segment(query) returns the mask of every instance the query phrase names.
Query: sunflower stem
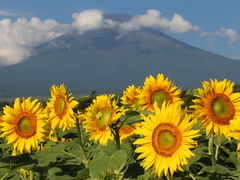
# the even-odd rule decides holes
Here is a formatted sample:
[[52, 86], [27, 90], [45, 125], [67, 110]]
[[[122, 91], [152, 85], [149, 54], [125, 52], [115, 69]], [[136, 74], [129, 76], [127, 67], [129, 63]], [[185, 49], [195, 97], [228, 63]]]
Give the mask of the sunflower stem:
[[83, 157], [83, 163], [86, 169], [88, 166], [88, 159], [84, 149], [84, 146], [82, 138], [82, 134], [80, 128], [80, 121], [77, 117], [76, 122], [76, 126], [78, 134], [79, 141], [80, 147], [80, 151]]
[[79, 144], [82, 146], [80, 147], [84, 147], [82, 135], [80, 128], [80, 121], [77, 117], [76, 122], [76, 126], [78, 134], [79, 140]]
[[218, 156], [219, 148], [221, 144], [222, 143], [221, 138], [218, 137], [217, 145], [216, 145], [215, 158], [217, 162]]
[[192, 173], [189, 173], [189, 176], [193, 179], [191, 180], [196, 180], [196, 179]]
[[29, 180], [33, 180], [33, 171], [30, 171], [29, 176]]
[[120, 142], [119, 128], [116, 128], [116, 135], [115, 139], [117, 148], [119, 151], [121, 149]]
[[119, 131], [120, 127], [116, 124], [113, 124], [112, 129], [113, 131], [112, 132], [114, 136], [114, 139], [116, 143], [117, 150], [120, 150], [121, 149], [120, 140], [120, 136]]
[[216, 162], [215, 155], [213, 147], [214, 143], [214, 137], [212, 134], [209, 139], [208, 146], [208, 153], [211, 159], [211, 160], [213, 167], [213, 173], [217, 172], [216, 171]]

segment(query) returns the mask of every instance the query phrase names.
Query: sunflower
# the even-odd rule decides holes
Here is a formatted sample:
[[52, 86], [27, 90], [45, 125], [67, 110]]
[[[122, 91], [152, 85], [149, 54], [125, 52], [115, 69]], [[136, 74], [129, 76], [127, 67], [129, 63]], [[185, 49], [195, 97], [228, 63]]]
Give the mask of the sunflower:
[[138, 126], [139, 128], [139, 123], [136, 123], [131, 125], [125, 124], [121, 125], [120, 129], [119, 127], [120, 139], [121, 143], [123, 143], [123, 141], [129, 138], [134, 135], [135, 135], [135, 133]]
[[73, 109], [77, 107], [78, 103], [71, 95], [72, 94], [66, 94], [66, 89], [64, 85], [65, 84], [63, 84], [58, 87], [59, 86], [53, 85], [51, 88], [51, 97], [50, 102], [47, 103], [47, 105], [46, 109], [48, 109], [49, 113], [49, 122], [52, 130], [60, 128], [64, 131], [70, 128], [75, 126], [75, 115], [73, 111]]
[[183, 102], [180, 97], [181, 91], [182, 90], [178, 90], [176, 86], [170, 81], [169, 82], [168, 78], [164, 78], [164, 75], [162, 74], [158, 74], [156, 79], [151, 75], [145, 79], [144, 85], [140, 95], [139, 96], [139, 105], [140, 103], [143, 109], [152, 111], [154, 110], [153, 106], [154, 102], [158, 102], [157, 103], [160, 108], [162, 104], [165, 100], [166, 101], [173, 104], [176, 103], [183, 104]]
[[182, 165], [188, 164], [187, 159], [195, 155], [189, 149], [196, 146], [197, 142], [192, 139], [199, 136], [199, 130], [191, 130], [191, 129], [195, 121], [190, 121], [191, 117], [185, 113], [187, 111], [182, 111], [179, 104], [171, 104], [167, 105], [164, 101], [160, 109], [156, 102], [154, 105], [155, 113], [148, 116], [141, 115], [145, 122], [140, 123], [142, 126], [137, 129], [137, 134], [144, 136], [136, 140], [134, 144], [140, 145], [136, 148], [135, 152], [140, 153], [137, 159], [143, 159], [141, 164], [146, 170], [152, 167], [157, 175], [160, 176], [164, 172], [165, 176], [169, 178], [177, 170], [182, 170]]
[[125, 113], [123, 109], [118, 107], [116, 104], [115, 100], [113, 100], [114, 95], [102, 95], [98, 96], [94, 99], [92, 104], [86, 109], [86, 117], [85, 115], [86, 120], [83, 122], [85, 130], [90, 133], [90, 139], [96, 142], [98, 142], [98, 140], [101, 145], [106, 145], [109, 139], [113, 139], [113, 134], [112, 136], [111, 130], [109, 126], [114, 123]]
[[239, 118], [240, 116], [240, 93], [234, 93], [233, 90], [234, 83], [231, 83], [229, 80], [225, 79], [222, 81], [214, 80], [210, 79], [210, 82], [204, 81], [203, 83], [202, 81], [203, 89], [197, 89], [199, 93], [198, 98], [193, 101], [194, 105], [191, 107], [195, 109], [194, 115], [201, 121], [203, 127], [206, 127], [206, 134], [208, 135], [213, 133], [216, 133], [220, 138], [222, 134], [227, 137], [229, 136], [230, 122]]
[[43, 109], [41, 103], [39, 103], [37, 99], [31, 102], [31, 98], [25, 99], [21, 102], [19, 98], [17, 98], [14, 103], [13, 107], [5, 106], [3, 110], [3, 114], [1, 126], [2, 126], [0, 130], [2, 132], [1, 137], [5, 137], [8, 143], [13, 145], [13, 151], [18, 151], [22, 153], [25, 152], [31, 152], [31, 150], [37, 150], [40, 142], [44, 140], [45, 136], [45, 130], [44, 128], [46, 124], [46, 119], [43, 113], [42, 114]]
[[140, 93], [141, 92], [141, 88], [140, 87], [136, 87], [133, 85], [129, 86], [127, 87], [129, 88], [125, 88], [127, 89], [123, 92], [123, 96], [121, 98], [121, 102], [122, 104], [132, 106], [134, 108], [138, 108], [139, 106], [139, 101], [138, 103], [139, 99], [137, 97]]

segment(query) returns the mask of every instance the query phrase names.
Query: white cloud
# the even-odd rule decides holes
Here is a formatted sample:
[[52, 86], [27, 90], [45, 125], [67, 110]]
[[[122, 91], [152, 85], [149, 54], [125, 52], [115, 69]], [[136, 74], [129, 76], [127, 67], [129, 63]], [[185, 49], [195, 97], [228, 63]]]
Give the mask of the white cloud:
[[63, 24], [59, 24], [57, 21], [49, 19], [43, 21], [38, 18], [34, 17], [29, 20], [23, 18], [19, 18], [15, 21], [11, 21], [11, 20], [7, 18], [0, 20], [0, 64], [10, 65], [11, 64], [15, 64], [20, 62], [28, 57], [32, 54], [32, 48], [40, 44], [48, 41], [63, 34], [71, 29], [71, 26]]
[[103, 16], [103, 11], [96, 9], [92, 9], [90, 10], [85, 10], [79, 13], [74, 13], [72, 17], [73, 19], [73, 23], [72, 25], [79, 30], [80, 33], [83, 33], [87, 31], [92, 30], [108, 27], [112, 27], [116, 25], [116, 22], [115, 22], [110, 19], [104, 19]]
[[133, 17], [129, 22], [126, 22], [120, 25], [121, 28], [126, 31], [135, 30], [139, 29], [142, 27], [154, 27], [161, 28], [169, 32], [180, 34], [185, 33], [192, 31], [200, 31], [200, 30], [197, 26], [193, 26], [189, 21], [185, 20], [182, 16], [178, 14], [174, 14], [174, 16], [169, 20], [161, 16], [161, 12], [157, 10], [148, 10], [146, 14]]
[[239, 41], [240, 40], [240, 36], [237, 31], [231, 28], [220, 28], [220, 29], [214, 32], [206, 32], [202, 31], [201, 34], [203, 36], [227, 36], [229, 39], [228, 44], [233, 44]]
[[229, 44], [232, 44], [240, 40], [240, 37], [238, 33], [236, 33], [238, 32], [230, 28], [225, 29], [227, 28], [220, 28], [220, 34], [221, 32], [224, 36], [225, 35], [229, 37]]

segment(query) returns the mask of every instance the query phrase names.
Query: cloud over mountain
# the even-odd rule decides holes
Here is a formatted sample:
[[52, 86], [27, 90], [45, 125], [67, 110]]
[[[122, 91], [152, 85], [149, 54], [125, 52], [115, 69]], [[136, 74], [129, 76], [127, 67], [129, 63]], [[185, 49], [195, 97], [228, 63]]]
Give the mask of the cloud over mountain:
[[15, 21], [11, 21], [10, 19], [4, 19], [0, 20], [0, 60], [1, 64], [14, 64], [20, 62], [24, 59], [28, 57], [32, 54], [32, 48], [44, 42], [46, 42], [67, 32], [71, 29], [71, 26], [63, 24], [59, 24], [57, 21], [50, 19], [43, 21], [36, 17], [34, 17], [29, 20], [23, 18], [19, 18]]
[[179, 34], [184, 33], [191, 31], [197, 31], [201, 30], [196, 26], [193, 26], [191, 23], [184, 19], [181, 15], [175, 13], [171, 20], [169, 20], [161, 16], [161, 12], [157, 10], [151, 9], [153, 10], [148, 10], [146, 14], [133, 17], [129, 22], [126, 22], [120, 25], [121, 28], [128, 31], [131, 30], [136, 30], [141, 28], [142, 27], [157, 27], [165, 30], [170, 32]]
[[77, 28], [81, 34], [82, 33], [91, 30], [103, 28], [112, 27], [116, 26], [117, 22], [115, 22], [110, 19], [104, 19], [103, 15], [103, 11], [97, 9], [93, 9], [91, 10], [86, 10], [79, 13], [74, 13], [72, 17], [73, 19], [73, 24], [72, 22], [73, 27]]
[[236, 33], [238, 32], [230, 28], [220, 28], [220, 35], [222, 32], [222, 35], [225, 35], [229, 37], [229, 44], [232, 44], [240, 40], [240, 37], [238, 33]]

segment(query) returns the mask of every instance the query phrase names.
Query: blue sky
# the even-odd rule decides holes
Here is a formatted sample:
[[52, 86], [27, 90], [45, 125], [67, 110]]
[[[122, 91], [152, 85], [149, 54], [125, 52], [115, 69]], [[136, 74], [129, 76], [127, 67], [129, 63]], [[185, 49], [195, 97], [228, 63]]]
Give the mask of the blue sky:
[[[175, 14], [179, 15], [186, 21], [192, 25], [195, 29], [185, 31], [180, 33], [168, 28], [163, 31], [167, 34], [179, 40], [202, 49], [206, 50], [229, 57], [233, 57], [240, 60], [240, 19], [239, 21], [240, 13], [239, 9], [240, 5], [240, 1], [212, 0], [204, 0], [200, 1], [186, 0], [182, 1], [178, 0], [170, 0], [166, 1], [156, 0], [123, 0], [119, 1], [109, 0], [90, 0], [86, 1], [80, 0], [42, 0], [38, 1], [28, 0], [0, 0], [0, 21], [5, 18], [9, 18], [13, 24], [18, 18], [23, 17], [27, 18], [28, 20], [32, 17], [38, 17], [40, 20], [53, 19], [60, 24], [73, 24], [73, 19], [72, 17], [73, 13], [79, 13], [85, 10], [94, 9], [98, 9], [106, 13], [126, 13], [135, 16], [146, 14], [149, 9], [155, 9], [161, 13], [161, 20], [166, 19], [170, 21]], [[33, 42], [37, 44], [38, 40]], [[0, 34], [1, 32], [1, 25], [0, 27]], [[1, 41], [0, 43], [0, 50], [1, 48]], [[1, 49], [0, 51], [0, 57], [1, 55]]]

